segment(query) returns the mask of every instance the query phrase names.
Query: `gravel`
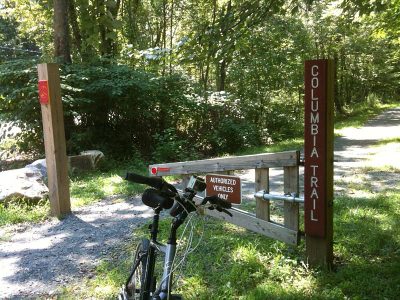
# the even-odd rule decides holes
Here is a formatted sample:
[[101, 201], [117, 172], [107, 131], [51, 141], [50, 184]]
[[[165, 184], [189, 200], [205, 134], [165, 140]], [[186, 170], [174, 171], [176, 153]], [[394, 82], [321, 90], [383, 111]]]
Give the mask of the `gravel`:
[[139, 198], [124, 198], [120, 196], [115, 196], [92, 205], [74, 209], [73, 213], [61, 220], [53, 219], [41, 224], [21, 224], [2, 228], [2, 236], [8, 236], [7, 240], [0, 243], [0, 299], [21, 299], [50, 296], [56, 293], [57, 289], [82, 279], [92, 277], [94, 269], [100, 260], [104, 259], [122, 243], [129, 241], [133, 230], [148, 220], [152, 215], [152, 210], [143, 204]]

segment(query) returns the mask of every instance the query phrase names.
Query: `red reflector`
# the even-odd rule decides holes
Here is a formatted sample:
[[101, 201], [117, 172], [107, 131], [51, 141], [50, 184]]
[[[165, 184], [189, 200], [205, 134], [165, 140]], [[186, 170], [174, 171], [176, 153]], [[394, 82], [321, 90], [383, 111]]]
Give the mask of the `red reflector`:
[[49, 104], [49, 94], [48, 81], [46, 80], [40, 80], [38, 83], [39, 96], [39, 100], [41, 104], [45, 104], [45, 105]]

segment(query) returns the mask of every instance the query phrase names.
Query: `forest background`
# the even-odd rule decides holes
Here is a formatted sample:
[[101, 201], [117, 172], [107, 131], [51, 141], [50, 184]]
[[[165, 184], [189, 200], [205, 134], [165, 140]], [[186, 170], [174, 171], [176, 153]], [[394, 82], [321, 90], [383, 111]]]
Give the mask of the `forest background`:
[[336, 69], [335, 110], [337, 115], [348, 115], [356, 106], [370, 106], [379, 101], [393, 101], [399, 99], [400, 55], [400, 0], [365, 1], [361, 0], [312, 1], [254, 0], [59, 0], [0, 0], [0, 117], [3, 121], [12, 122], [22, 129], [13, 148], [19, 151], [32, 154], [44, 153], [40, 106], [38, 99], [36, 65], [41, 62], [60, 62], [67, 148], [68, 155], [91, 149], [98, 149], [118, 159], [137, 157], [154, 162], [163, 162], [199, 158], [224, 154], [263, 144], [269, 144], [301, 136], [303, 132], [303, 64], [306, 59], [330, 58], [335, 61]]

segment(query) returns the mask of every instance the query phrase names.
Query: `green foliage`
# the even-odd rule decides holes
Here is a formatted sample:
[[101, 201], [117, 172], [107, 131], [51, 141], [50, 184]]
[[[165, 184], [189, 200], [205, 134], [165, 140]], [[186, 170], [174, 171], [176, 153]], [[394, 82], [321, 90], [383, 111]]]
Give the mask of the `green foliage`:
[[[398, 87], [395, 83], [399, 75], [399, 70], [397, 62], [393, 61], [398, 48], [392, 36], [387, 34], [387, 28], [381, 24], [382, 11], [366, 1], [346, 1], [334, 3], [322, 2], [315, 3], [311, 33], [317, 46], [313, 52], [319, 57], [328, 57], [334, 59], [336, 64], [336, 73], [337, 87], [335, 93], [335, 102], [336, 110], [341, 113], [345, 111], [347, 107], [351, 108], [354, 104], [367, 102], [370, 96], [376, 96], [383, 101], [389, 98], [398, 99], [397, 93]], [[367, 15], [368, 11], [376, 10], [376, 14]], [[364, 16], [360, 16], [355, 13], [358, 9]], [[345, 3], [350, 4], [347, 8]]]
[[[399, 1], [252, 1], [181, 1], [98, 1], [70, 0], [69, 12], [72, 63], [61, 68], [68, 153], [72, 154], [91, 148], [97, 148], [116, 157], [128, 158], [134, 153], [151, 157], [157, 161], [181, 160], [235, 152], [242, 148], [271, 143], [301, 136], [303, 129], [303, 63], [306, 58], [330, 58], [336, 61], [336, 74], [335, 107], [338, 115], [349, 116], [352, 110], [379, 102], [388, 102], [398, 99], [400, 70], [398, 62], [400, 58], [398, 32]], [[5, 114], [7, 120], [15, 120], [23, 132], [19, 139], [18, 148], [26, 152], [34, 150], [43, 153], [39, 106], [37, 102], [36, 72], [33, 61], [18, 60], [0, 64], [0, 114]], [[48, 59], [52, 51], [51, 40], [52, 7], [49, 1], [6, 1], [0, 14], [0, 42], [21, 49], [42, 51], [42, 59]], [[18, 58], [23, 55], [2, 55], [0, 61]]]
[[[257, 128], [247, 122], [237, 103], [225, 95], [211, 95], [207, 101], [196, 95], [189, 80], [179, 75], [174, 75], [161, 77], [141, 71], [137, 71], [127, 66], [112, 64], [82, 65], [73, 64], [61, 66], [62, 91], [65, 127], [68, 154], [74, 154], [84, 150], [96, 148], [119, 159], [129, 157], [133, 154], [149, 155], [154, 152], [156, 161], [194, 158], [201, 154], [213, 154], [236, 151], [242, 147], [256, 145], [259, 141]], [[1, 107], [0, 112], [6, 120], [15, 121], [18, 126], [22, 128], [22, 133], [19, 139], [19, 148], [25, 152], [42, 152], [42, 132], [40, 106], [37, 99], [37, 73], [34, 61], [17, 60], [0, 65], [0, 80], [2, 87], [0, 94]]]
[[363, 103], [353, 105], [352, 107], [342, 114], [337, 114], [335, 117], [335, 129], [340, 129], [348, 127], [358, 127], [362, 126], [369, 120], [378, 115], [385, 110], [389, 108], [394, 107], [392, 108], [398, 107], [398, 103], [394, 102], [395, 103], [384, 104], [377, 102], [369, 102]]
[[37, 82], [38, 82], [37, 76], [36, 61], [32, 60], [15, 60], [0, 64], [0, 113], [4, 120], [12, 122], [17, 126], [21, 128], [21, 133], [18, 137], [17, 143], [21, 151], [30, 153], [36, 151], [43, 152], [42, 137], [42, 127], [40, 106], [38, 102]]
[[195, 158], [197, 152], [191, 152], [195, 150], [189, 143], [183, 139], [178, 138], [175, 128], [170, 128], [165, 130], [160, 134], [155, 134], [154, 138], [154, 142], [157, 146], [153, 154], [154, 160], [159, 162], [180, 161], [189, 160]]
[[36, 204], [25, 203], [24, 200], [12, 200], [5, 204], [0, 202], [0, 226], [19, 223], [28, 222], [39, 222], [44, 220], [48, 218], [50, 210], [50, 208], [48, 200], [43, 200]]

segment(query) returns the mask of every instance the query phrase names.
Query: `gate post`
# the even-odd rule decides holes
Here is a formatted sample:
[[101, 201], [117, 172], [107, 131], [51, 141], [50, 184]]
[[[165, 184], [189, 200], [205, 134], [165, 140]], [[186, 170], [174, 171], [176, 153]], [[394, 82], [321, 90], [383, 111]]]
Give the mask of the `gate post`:
[[334, 64], [332, 60], [310, 60], [305, 62], [305, 111], [304, 174], [304, 208], [306, 243], [306, 252], [309, 264], [313, 266], [325, 266], [331, 268], [333, 261], [333, 137], [333, 106], [334, 84]]
[[39, 98], [41, 105], [46, 161], [51, 212], [53, 216], [60, 216], [71, 212], [70, 201], [69, 184], [64, 125], [61, 97], [60, 77], [57, 64], [38, 64], [39, 91]]
[[[269, 193], [269, 168], [264, 168], [260, 169], [256, 168], [255, 171], [255, 192], [257, 192], [261, 190], [263, 190], [267, 193]], [[270, 204], [268, 200], [267, 200], [256, 198], [256, 217], [267, 221], [270, 221]]]

